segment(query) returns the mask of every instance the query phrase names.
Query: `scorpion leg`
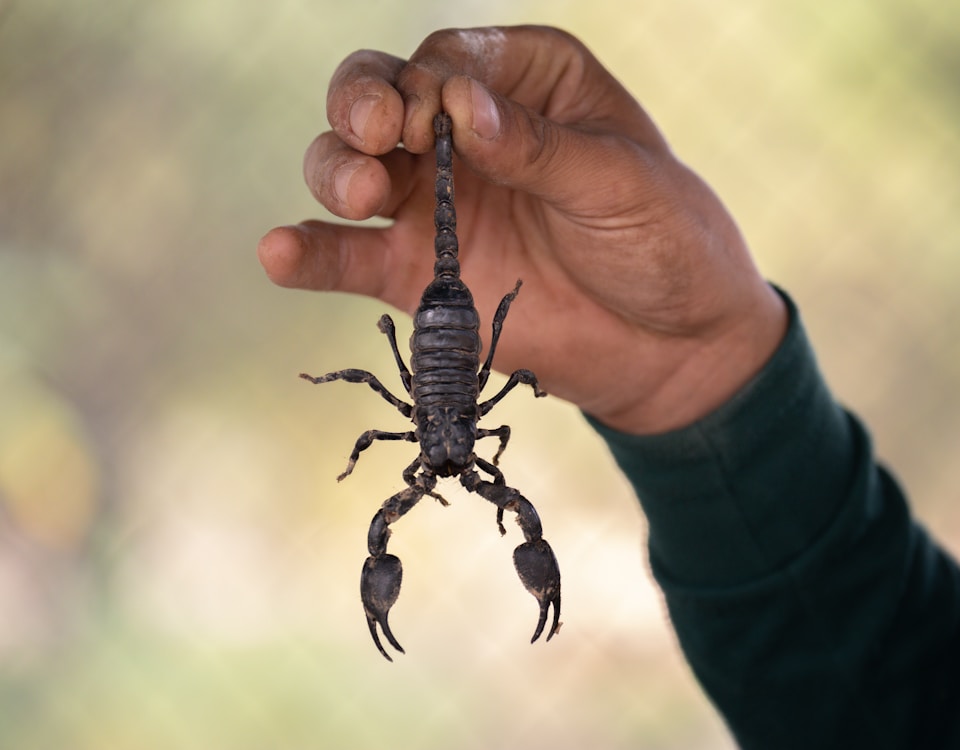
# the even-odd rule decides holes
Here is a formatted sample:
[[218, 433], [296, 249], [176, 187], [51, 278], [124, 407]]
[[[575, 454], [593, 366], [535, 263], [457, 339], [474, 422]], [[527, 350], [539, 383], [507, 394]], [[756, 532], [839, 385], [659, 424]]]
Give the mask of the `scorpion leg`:
[[526, 541], [514, 550], [514, 564], [523, 585], [538, 601], [540, 606], [540, 615], [531, 643], [539, 638], [545, 627], [551, 604], [553, 608], [553, 619], [546, 640], [550, 640], [560, 629], [561, 584], [559, 566], [552, 549], [547, 541], [542, 538], [542, 525], [534, 506], [515, 489], [502, 484], [484, 481], [474, 470], [461, 475], [461, 482], [468, 490], [476, 492], [502, 509], [517, 512], [517, 520]]
[[[423, 466], [422, 460], [419, 456], [403, 471], [402, 476], [404, 480], [408, 485], [413, 486], [424, 483], [424, 480], [418, 480], [416, 476], [416, 471]], [[435, 477], [431, 474], [431, 478], [425, 482], [429, 487], [425, 489], [424, 493], [436, 499], [444, 506], [449, 506], [449, 502], [443, 497], [432, 489], [436, 481]]]
[[375, 440], [403, 440], [416, 443], [417, 439], [414, 432], [410, 431], [401, 433], [376, 430], [368, 430], [360, 435], [349, 458], [347, 467], [337, 478], [338, 483], [352, 473], [360, 453], [370, 447]]
[[498, 437], [500, 441], [500, 445], [492, 461], [493, 465], [498, 465], [499, 459], [508, 444], [511, 434], [510, 426], [504, 425], [495, 429], [478, 429], [477, 434], [478, 439], [486, 437], [494, 436]]
[[384, 314], [378, 321], [378, 329], [387, 336], [399, 370], [403, 384], [408, 393], [411, 391], [412, 383], [412, 375], [403, 360], [399, 352], [396, 337], [395, 325], [392, 319], [388, 314]]
[[511, 303], [516, 297], [522, 284], [522, 280], [518, 280], [514, 289], [503, 297], [494, 316], [492, 327], [492, 336], [490, 345], [486, 359], [478, 374], [479, 382], [479, 387], [481, 392], [485, 385], [489, 376], [496, 347], [502, 330], [503, 324]]
[[[513, 290], [503, 297], [494, 316], [492, 327], [492, 338], [487, 356], [478, 374], [479, 388], [481, 392], [488, 380], [497, 344], [501, 335], [503, 324], [512, 302], [516, 297], [522, 284], [522, 280], [518, 280]], [[512, 373], [503, 388], [495, 396], [479, 405], [479, 415], [483, 416], [511, 390], [518, 384], [528, 384], [533, 387], [536, 397], [542, 397], [547, 395], [540, 387], [535, 375], [531, 370], [521, 369]], [[501, 447], [494, 460], [495, 464], [506, 445], [506, 440], [501, 436]]]
[[503, 387], [496, 395], [479, 405], [479, 415], [482, 416], [486, 414], [506, 395], [515, 387], [520, 384], [528, 384], [532, 386], [536, 397], [543, 397], [548, 394], [540, 388], [536, 375], [531, 371], [527, 369], [518, 369], [511, 374]]
[[412, 414], [412, 405], [402, 401], [394, 395], [381, 383], [377, 377], [368, 371], [356, 369], [345, 369], [317, 377], [301, 372], [300, 377], [313, 383], [318, 384], [341, 380], [353, 383], [365, 383], [401, 412], [405, 416], [409, 418]]
[[[475, 460], [476, 465], [493, 476], [495, 484], [504, 485], [505, 481], [503, 475], [495, 465], [488, 462], [478, 457]], [[506, 536], [506, 530], [503, 524], [504, 511], [504, 507], [498, 505], [496, 519], [498, 529], [501, 536]]]
[[368, 534], [368, 549], [370, 556], [365, 560], [361, 575], [361, 601], [372, 638], [379, 651], [389, 661], [393, 661], [380, 641], [377, 629], [378, 624], [388, 643], [401, 653], [405, 652], [391, 631], [388, 621], [388, 613], [398, 598], [402, 577], [402, 565], [398, 557], [386, 552], [387, 543], [391, 533], [389, 526], [409, 511], [432, 487], [436, 480], [431, 476], [425, 476], [422, 481], [410, 486], [386, 500], [372, 519]]

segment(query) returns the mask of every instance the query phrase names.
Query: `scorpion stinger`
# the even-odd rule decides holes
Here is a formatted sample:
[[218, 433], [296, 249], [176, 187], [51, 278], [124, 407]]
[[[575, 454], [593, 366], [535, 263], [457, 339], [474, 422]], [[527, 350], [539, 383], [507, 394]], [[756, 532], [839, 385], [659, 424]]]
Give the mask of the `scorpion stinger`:
[[[488, 379], [504, 320], [522, 282], [503, 297], [495, 313], [489, 350], [485, 361], [480, 365], [479, 317], [470, 291], [460, 277], [453, 182], [452, 124], [449, 116], [441, 112], [434, 120], [437, 154], [434, 279], [425, 288], [414, 316], [409, 370], [398, 349], [394, 323], [388, 314], [379, 318], [378, 329], [387, 336], [403, 385], [413, 404], [398, 399], [370, 372], [349, 368], [317, 377], [301, 373], [301, 377], [316, 384], [339, 380], [366, 384], [413, 422], [415, 429], [407, 432], [365, 431], [356, 442], [340, 481], [352, 472], [361, 452], [380, 439], [418, 442], [421, 453], [401, 474], [407, 487], [385, 501], [372, 519], [368, 534], [368, 556], [361, 572], [361, 600], [371, 635], [381, 655], [392, 661], [379, 638], [378, 627], [392, 648], [404, 652], [389, 626], [388, 615], [399, 594], [403, 570], [399, 558], [386, 552], [392, 524], [412, 509], [426, 494], [447, 505], [435, 489], [438, 477], [458, 477], [462, 486], [496, 505], [500, 534], [506, 533], [502, 521], [505, 510], [515, 513], [525, 541], [514, 550], [514, 564], [523, 585], [539, 601], [540, 613], [532, 641], [536, 641], [545, 629], [551, 605], [554, 613], [546, 641], [560, 630], [560, 571], [553, 550], [542, 536], [542, 526], [534, 506], [515, 489], [507, 486], [497, 463], [511, 436], [507, 425], [490, 429], [478, 427], [478, 421], [518, 384], [530, 385], [537, 397], [545, 396], [533, 372], [523, 369], [513, 372], [498, 393], [481, 403], [478, 398]], [[500, 444], [491, 462], [475, 456], [476, 440], [497, 436]], [[477, 468], [489, 475], [493, 481], [483, 480]]]

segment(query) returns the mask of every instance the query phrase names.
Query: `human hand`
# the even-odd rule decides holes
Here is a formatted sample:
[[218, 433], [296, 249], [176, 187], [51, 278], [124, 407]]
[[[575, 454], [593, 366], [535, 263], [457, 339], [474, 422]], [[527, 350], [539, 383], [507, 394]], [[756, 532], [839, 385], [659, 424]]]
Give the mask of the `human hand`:
[[335, 215], [347, 219], [389, 217], [390, 227], [377, 228], [312, 221], [272, 230], [260, 241], [259, 257], [270, 279], [283, 286], [351, 292], [375, 297], [412, 314], [433, 271], [433, 116], [442, 109], [451, 114], [458, 166], [455, 175], [462, 275], [474, 295], [486, 335], [498, 301], [520, 277], [525, 283], [504, 327], [494, 363], [499, 370], [533, 369], [546, 391], [570, 401], [611, 427], [637, 434], [661, 432], [687, 425], [721, 405], [761, 368], [783, 336], [787, 318], [782, 300], [762, 279], [733, 220], [711, 190], [675, 157], [645, 111], [580, 42], [563, 32], [538, 26], [440, 31], [428, 37], [408, 61], [375, 51], [360, 51], [347, 58], [334, 73], [326, 100], [331, 128], [311, 143], [304, 161], [305, 180], [317, 199]]

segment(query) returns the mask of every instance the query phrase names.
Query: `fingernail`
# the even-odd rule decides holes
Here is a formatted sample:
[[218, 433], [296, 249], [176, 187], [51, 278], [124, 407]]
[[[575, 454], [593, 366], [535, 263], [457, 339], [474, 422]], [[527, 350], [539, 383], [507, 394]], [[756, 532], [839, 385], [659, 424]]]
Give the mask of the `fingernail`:
[[360, 97], [351, 105], [349, 113], [349, 121], [352, 132], [361, 140], [363, 140], [366, 124], [374, 108], [379, 104], [381, 97], [378, 95], [369, 94]]
[[362, 165], [355, 162], [345, 164], [337, 169], [334, 175], [333, 182], [333, 191], [336, 198], [341, 204], [347, 204], [348, 190], [350, 181]]
[[488, 140], [496, 137], [500, 131], [501, 124], [499, 108], [490, 93], [479, 83], [471, 80], [471, 91], [473, 112], [471, 128], [480, 138]]

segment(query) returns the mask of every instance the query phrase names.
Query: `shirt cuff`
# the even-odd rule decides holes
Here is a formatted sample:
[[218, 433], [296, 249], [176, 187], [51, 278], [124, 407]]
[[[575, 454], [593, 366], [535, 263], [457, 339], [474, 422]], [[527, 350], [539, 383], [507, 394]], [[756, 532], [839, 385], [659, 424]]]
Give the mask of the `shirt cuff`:
[[587, 420], [606, 441], [616, 461], [632, 483], [648, 520], [650, 557], [654, 575], [663, 583], [698, 586], [733, 585], [756, 580], [779, 570], [804, 551], [831, 522], [855, 478], [864, 447], [861, 431], [834, 401], [820, 373], [794, 302], [778, 289], [788, 306], [790, 323], [785, 338], [763, 370], [719, 409], [688, 427], [655, 436], [630, 435], [613, 430], [587, 415]]

